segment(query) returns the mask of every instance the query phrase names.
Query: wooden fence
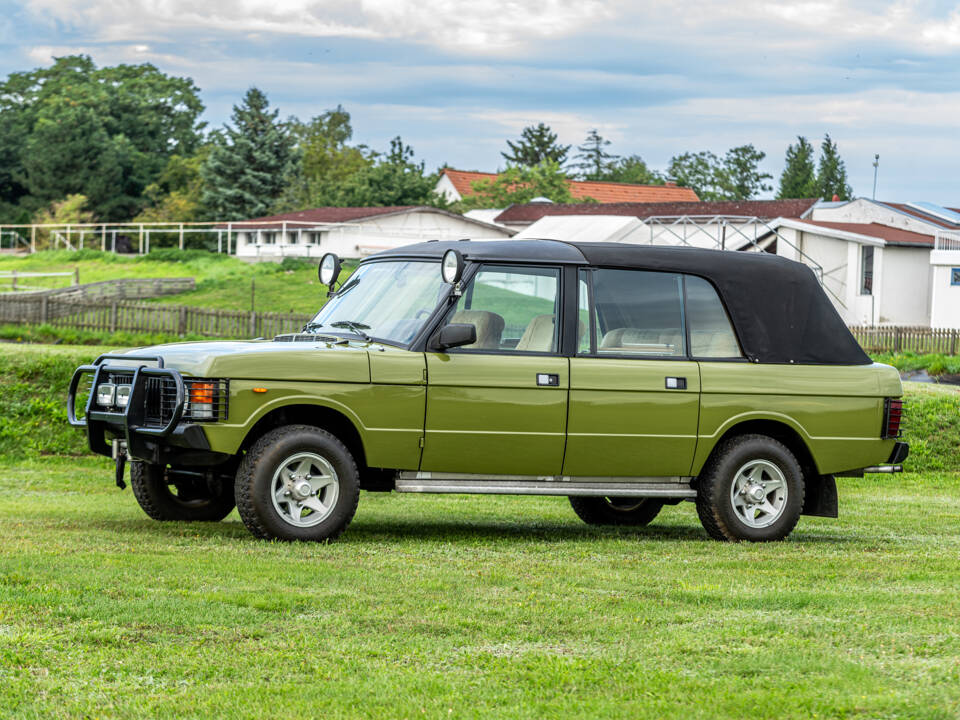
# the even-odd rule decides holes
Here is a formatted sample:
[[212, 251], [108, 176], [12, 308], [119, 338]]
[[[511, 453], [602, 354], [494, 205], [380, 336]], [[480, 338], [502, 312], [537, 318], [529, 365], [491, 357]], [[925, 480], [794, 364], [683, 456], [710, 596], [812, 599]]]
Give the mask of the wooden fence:
[[898, 352], [911, 351], [919, 354], [936, 353], [947, 355], [957, 355], [960, 350], [960, 329], [894, 326], [854, 326], [849, 329], [866, 352]]
[[46, 324], [53, 327], [104, 332], [158, 333], [182, 336], [192, 334], [219, 338], [270, 337], [299, 330], [312, 316], [308, 315], [262, 312], [215, 310], [191, 306], [141, 303], [117, 300], [96, 302], [80, 301], [41, 294], [9, 295], [0, 296], [0, 322], [14, 324]]

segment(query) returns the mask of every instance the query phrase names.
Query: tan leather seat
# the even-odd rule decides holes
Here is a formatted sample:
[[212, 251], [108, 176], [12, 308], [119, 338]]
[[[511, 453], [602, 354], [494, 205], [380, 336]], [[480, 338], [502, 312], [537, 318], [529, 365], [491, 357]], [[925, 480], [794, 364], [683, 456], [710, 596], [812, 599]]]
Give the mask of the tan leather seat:
[[539, 315], [534, 317], [528, 325], [516, 346], [516, 351], [541, 352], [550, 352], [554, 351], [555, 332], [553, 315]]
[[500, 347], [501, 339], [505, 323], [504, 318], [496, 313], [478, 310], [460, 310], [453, 314], [450, 323], [462, 323], [475, 325], [477, 337], [477, 342], [465, 347], [479, 349], [495, 349]]

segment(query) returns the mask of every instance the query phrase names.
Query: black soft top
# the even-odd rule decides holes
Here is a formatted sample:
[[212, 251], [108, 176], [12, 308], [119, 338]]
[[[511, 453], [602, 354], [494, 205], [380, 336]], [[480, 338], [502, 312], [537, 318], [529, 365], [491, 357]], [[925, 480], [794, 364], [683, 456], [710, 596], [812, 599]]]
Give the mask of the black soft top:
[[469, 261], [568, 264], [686, 273], [703, 277], [715, 286], [729, 313], [746, 356], [753, 362], [844, 365], [868, 364], [872, 362], [852, 335], [821, 287], [812, 270], [806, 265], [767, 253], [712, 250], [686, 247], [653, 246], [612, 243], [573, 243], [551, 240], [507, 240], [497, 241], [426, 242], [385, 251], [370, 259], [394, 257], [440, 258], [448, 248], [457, 248]]

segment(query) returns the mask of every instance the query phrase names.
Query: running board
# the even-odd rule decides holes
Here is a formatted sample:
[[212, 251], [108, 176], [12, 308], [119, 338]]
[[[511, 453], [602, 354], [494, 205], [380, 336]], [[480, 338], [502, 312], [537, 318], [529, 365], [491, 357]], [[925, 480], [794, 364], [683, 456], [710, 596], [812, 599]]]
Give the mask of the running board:
[[430, 493], [495, 494], [573, 496], [695, 498], [697, 493], [689, 484], [691, 477], [586, 477], [552, 476], [490, 475], [428, 472], [400, 472], [395, 482], [396, 492]]

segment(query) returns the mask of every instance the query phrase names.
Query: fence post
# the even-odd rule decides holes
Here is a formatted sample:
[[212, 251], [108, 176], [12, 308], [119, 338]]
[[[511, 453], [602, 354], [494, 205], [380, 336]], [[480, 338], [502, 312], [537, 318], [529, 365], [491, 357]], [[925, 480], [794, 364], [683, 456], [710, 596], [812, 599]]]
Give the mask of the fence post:
[[902, 329], [898, 326], [894, 330], [894, 352], [900, 352], [902, 343]]
[[36, 225], [31, 225], [31, 253], [36, 253], [36, 240], [37, 230]]
[[48, 298], [46, 294], [41, 297], [41, 324], [45, 324], [48, 319]]
[[79, 285], [79, 266], [75, 266], [73, 276], [73, 284], [74, 286]]
[[117, 301], [115, 300], [111, 303], [110, 322], [110, 332], [115, 333], [117, 329], [118, 305]]
[[15, 268], [12, 272], [12, 290], [15, 291], [17, 290], [17, 271]]
[[957, 333], [957, 329], [951, 330], [950, 347], [950, 355], [956, 355]]
[[181, 306], [179, 309], [179, 322], [178, 333], [182, 338], [186, 333], [186, 313], [187, 309], [186, 306]]
[[251, 338], [256, 337], [256, 328], [257, 314], [255, 311], [251, 311], [250, 316], [250, 324], [249, 333]]
[[184, 233], [183, 222], [179, 226], [179, 250], [183, 251], [184, 247]]

